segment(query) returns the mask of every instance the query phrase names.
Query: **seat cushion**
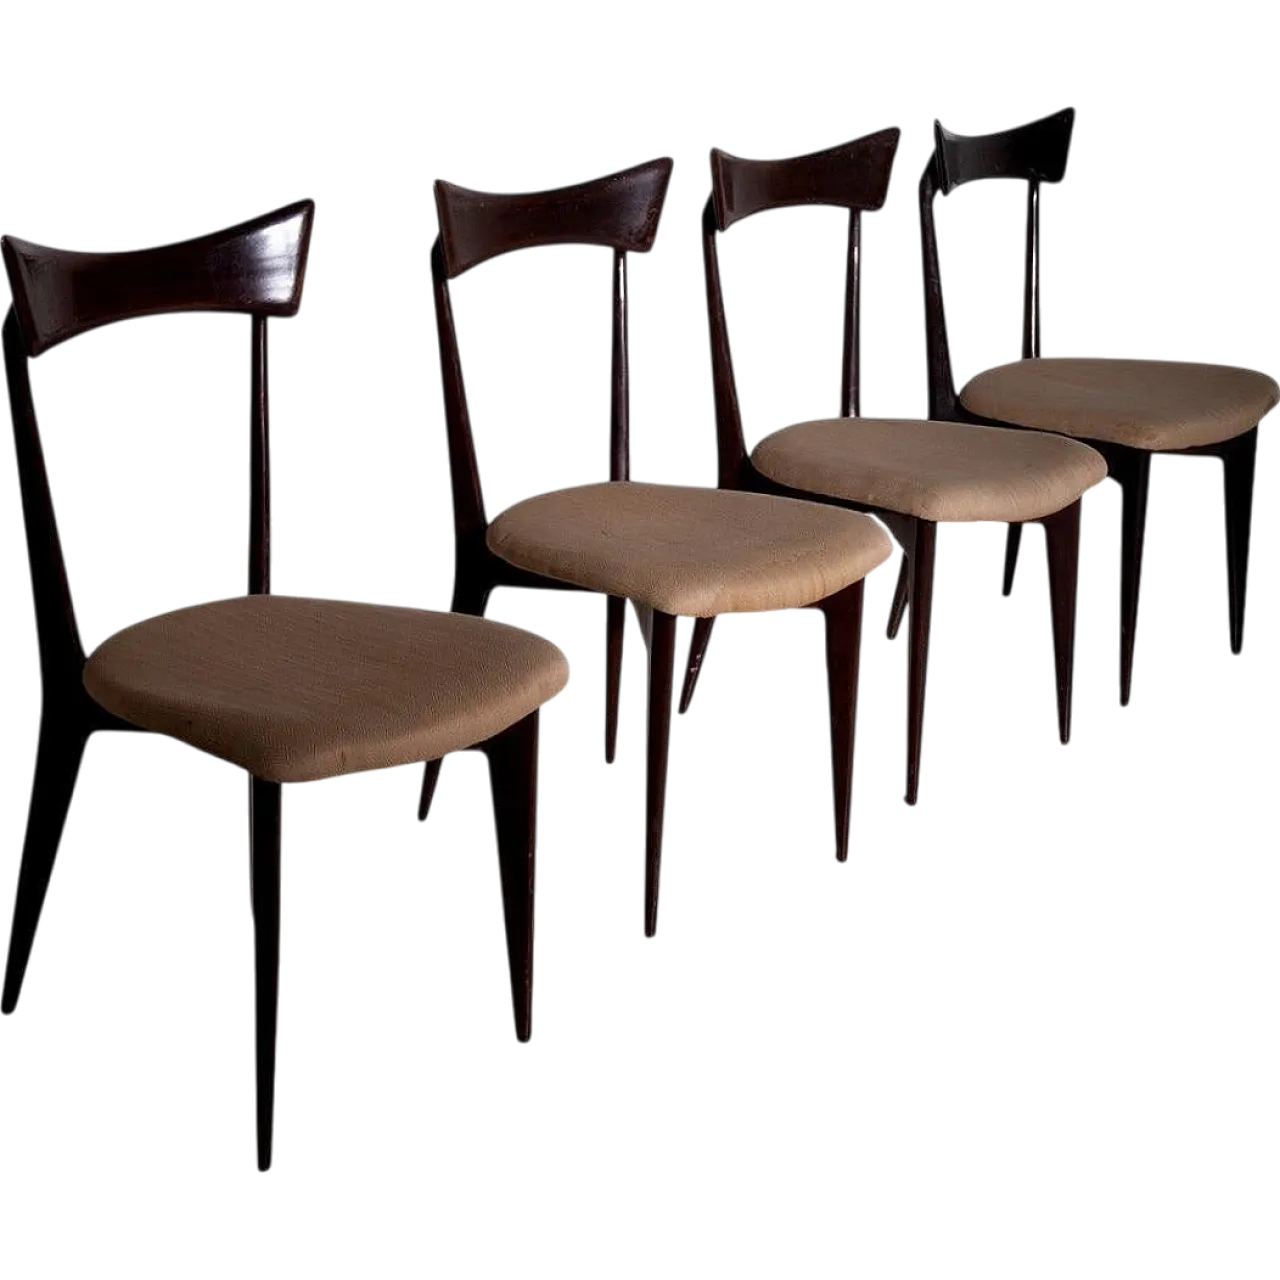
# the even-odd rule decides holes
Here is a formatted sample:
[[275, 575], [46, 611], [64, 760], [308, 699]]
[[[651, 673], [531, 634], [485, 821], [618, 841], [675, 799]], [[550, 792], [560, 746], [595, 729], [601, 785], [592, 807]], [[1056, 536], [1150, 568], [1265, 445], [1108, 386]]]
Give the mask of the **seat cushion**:
[[768, 477], [791, 488], [838, 498], [932, 521], [1027, 521], [1050, 515], [1076, 502], [1084, 491], [1105, 478], [1108, 468], [1098, 452], [1079, 442], [1033, 432], [930, 421], [839, 418], [799, 423], [764, 438], [751, 456], [756, 467]]
[[1280, 389], [1272, 378], [1250, 370], [1227, 366], [1159, 361], [1057, 358], [1024, 360], [984, 371], [968, 383], [959, 396], [964, 407], [979, 416], [1026, 427], [1152, 451], [1173, 450], [1224, 442], [1253, 429], [1280, 398]]
[[250, 596], [185, 608], [136, 624], [109, 638], [87, 659], [84, 686], [97, 703], [133, 725], [170, 735], [239, 766], [266, 781], [295, 782], [431, 759], [484, 741], [527, 716], [565, 686], [568, 670], [565, 658], [550, 642], [516, 628], [466, 616], [385, 606], [274, 596]]
[[860, 579], [888, 557], [892, 545], [883, 529], [867, 516], [815, 504], [745, 492], [627, 482], [610, 482], [556, 491], [521, 502], [500, 515], [488, 529], [490, 549], [513, 565], [596, 591], [626, 598], [669, 614], [702, 617], [804, 606], [823, 599]]

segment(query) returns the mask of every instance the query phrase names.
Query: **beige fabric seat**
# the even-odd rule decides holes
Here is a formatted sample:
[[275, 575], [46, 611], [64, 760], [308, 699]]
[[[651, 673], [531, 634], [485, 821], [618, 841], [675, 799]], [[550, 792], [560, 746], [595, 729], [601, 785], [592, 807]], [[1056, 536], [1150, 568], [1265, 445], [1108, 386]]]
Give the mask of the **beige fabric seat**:
[[512, 627], [466, 616], [393, 607], [274, 596], [249, 596], [186, 608], [130, 626], [107, 640], [87, 659], [84, 686], [97, 703], [129, 723], [174, 737], [242, 767], [264, 781], [295, 782], [433, 759], [487, 740], [534, 711], [566, 685], [568, 669], [564, 656], [549, 641]]
[[1025, 431], [929, 421], [843, 418], [797, 423], [763, 439], [751, 456], [759, 472], [790, 488], [851, 501], [931, 521], [1025, 521], [1043, 518], [1067, 507], [1108, 474], [1100, 453], [1079, 442]]
[[508, 509], [490, 524], [487, 543], [495, 553], [513, 565], [592, 590], [629, 599], [668, 614], [699, 617], [799, 607], [825, 598], [862, 578], [890, 555], [891, 543], [885, 531], [869, 517], [817, 504], [744, 492], [627, 482], [609, 482], [566, 489], [531, 498]]
[[1280, 389], [1272, 378], [1254, 371], [1229, 366], [1144, 360], [1043, 358], [1020, 361], [987, 370], [968, 382], [959, 397], [965, 408], [980, 416], [1025, 427], [1153, 451], [1174, 450], [1220, 443], [1250, 431], [1280, 399]]

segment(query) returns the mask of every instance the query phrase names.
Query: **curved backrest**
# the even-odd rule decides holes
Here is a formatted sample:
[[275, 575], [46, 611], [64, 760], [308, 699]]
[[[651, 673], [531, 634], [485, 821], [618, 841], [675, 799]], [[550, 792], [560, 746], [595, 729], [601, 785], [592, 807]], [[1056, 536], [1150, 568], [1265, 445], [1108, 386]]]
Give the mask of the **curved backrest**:
[[672, 161], [664, 157], [600, 179], [568, 187], [529, 194], [498, 194], [475, 191], [437, 180], [435, 190], [441, 240], [448, 277], [453, 278], [486, 260], [514, 250], [553, 244], [579, 243], [609, 247], [619, 252], [648, 252], [654, 241], [672, 168]]
[[859, 413], [860, 313], [860, 220], [862, 212], [878, 210], [884, 204], [900, 135], [898, 128], [891, 128], [815, 153], [779, 160], [746, 160], [715, 149], [711, 153], [712, 193], [703, 213], [703, 237], [717, 431], [719, 484], [734, 488], [749, 482], [749, 468], [731, 359], [715, 236], [742, 219], [766, 210], [805, 205], [827, 205], [849, 210], [845, 292], [841, 416], [855, 416]]
[[484, 556], [486, 520], [448, 282], [477, 264], [507, 252], [546, 245], [579, 244], [603, 246], [613, 250], [611, 480], [626, 480], [629, 475], [629, 417], [626, 276], [626, 255], [628, 251], [648, 252], [655, 239], [673, 164], [665, 157], [586, 183], [532, 194], [498, 194], [477, 192], [438, 180], [435, 185], [440, 231], [431, 256], [449, 450], [458, 557]]
[[292, 316], [300, 304], [314, 205], [309, 199], [205, 237], [162, 247], [131, 252], [85, 253], [48, 248], [6, 236], [0, 244], [28, 355], [36, 356], [71, 337], [119, 320], [178, 311], [235, 311], [264, 316]]
[[[212, 235], [155, 249], [99, 254], [51, 249], [6, 236], [0, 242], [14, 300], [3, 326], [3, 343], [46, 698], [77, 699], [89, 705], [80, 680], [84, 659], [67, 579], [31, 391], [28, 362], [59, 343], [94, 328], [124, 319], [182, 311], [235, 311], [252, 316], [250, 409], [251, 465], [249, 592], [269, 591], [269, 470], [266, 318], [294, 315], [300, 305], [314, 206], [308, 199]], [[106, 715], [89, 706], [89, 715]]]
[[1067, 108], [1043, 119], [999, 133], [970, 137], [951, 133], [935, 120], [935, 148], [922, 176], [919, 191], [925, 297], [929, 403], [930, 418], [949, 420], [966, 416], [957, 399], [951, 366], [941, 283], [933, 207], [936, 194], [946, 195], [967, 182], [996, 178], [1013, 178], [1028, 182], [1022, 359], [1040, 356], [1039, 239], [1039, 189], [1042, 182], [1058, 183], [1065, 173], [1075, 116], [1074, 108]]

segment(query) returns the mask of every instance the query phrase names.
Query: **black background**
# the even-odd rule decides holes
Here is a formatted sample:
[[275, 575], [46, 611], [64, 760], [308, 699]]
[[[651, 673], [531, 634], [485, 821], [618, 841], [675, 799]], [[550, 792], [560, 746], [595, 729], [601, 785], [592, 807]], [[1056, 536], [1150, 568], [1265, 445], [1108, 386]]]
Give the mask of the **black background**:
[[[628, 656], [625, 760], [608, 769], [599, 757], [604, 604], [560, 595], [500, 602], [494, 611], [553, 633], [577, 659], [577, 685], [545, 720], [538, 1044], [520, 1051], [508, 1027], [484, 756], [448, 765], [429, 826], [412, 823], [414, 773], [289, 794], [291, 885], [284, 1128], [288, 1166], [391, 1165], [488, 1115], [507, 1118], [602, 1088], [637, 1105], [678, 1079], [695, 1093], [727, 1091], [745, 1063], [816, 1083], [843, 1079], [917, 1028], [988, 1028], [1042, 1057], [1075, 1053], [1067, 1026], [1108, 1047], [1220, 1017], [1248, 1031], [1251, 983], [1262, 962], [1259, 879], [1270, 852], [1276, 467], [1264, 430], [1256, 494], [1260, 540], [1243, 654], [1228, 652], [1225, 523], [1211, 465], [1158, 466], [1151, 498], [1135, 699], [1119, 707], [1119, 533], [1114, 489], [1085, 505], [1074, 746], [1055, 746], [1043, 536], [1030, 534], [1015, 599], [1001, 603], [998, 530], [943, 531], [923, 805], [902, 805], [902, 647], [883, 638], [892, 573], [873, 581], [860, 712], [856, 868], [832, 867], [823, 653], [814, 616], [723, 621], [692, 714], [675, 722], [668, 873], [676, 909], [671, 938], [640, 938], [634, 663]], [[928, 141], [925, 101], [852, 105], [804, 121], [502, 146], [454, 131], [375, 163], [353, 141], [253, 176], [232, 150], [125, 166], [103, 154], [16, 178], [4, 188], [0, 226], [79, 247], [135, 247], [196, 235], [306, 195], [318, 202], [310, 291], [300, 318], [275, 325], [274, 508], [280, 513], [277, 588], [448, 603], [449, 489], [426, 272], [426, 182], [435, 176], [534, 188], [589, 178], [658, 154], [677, 157], [657, 251], [635, 262], [635, 467], [645, 479], [709, 479], [715, 455], [699, 247], [708, 142], [746, 151], [809, 151], [892, 122], [904, 130], [887, 206], [869, 221], [864, 413], [924, 412], [915, 175]], [[95, 743], [78, 805], [56, 839], [32, 803], [62, 759], [47, 657], [57, 640], [40, 526], [19, 516], [17, 439], [9, 429], [3, 534], [14, 768], [5, 778], [4, 918], [42, 922], [23, 980], [8, 966], [9, 1099], [36, 1156], [234, 1169], [244, 1156], [244, 820], [230, 769], [120, 727]], [[1269, 199], [1275, 119], [1254, 100], [1190, 106], [1076, 97], [1072, 180], [1049, 200], [1047, 352], [1122, 351], [1276, 364], [1274, 205]], [[246, 329], [224, 316], [130, 324], [68, 344], [45, 360], [46, 416], [72, 569], [88, 633], [211, 590], [238, 590], [246, 525]], [[573, 249], [485, 265], [462, 283], [463, 333], [490, 501], [605, 470], [609, 403], [607, 254]], [[840, 358], [840, 222], [812, 210], [739, 229], [726, 246], [750, 426], [833, 411]], [[994, 188], [945, 207], [954, 358], [966, 370], [1015, 353], [1020, 203]], [[1019, 100], [954, 118], [993, 125], [1060, 104]], [[868, 901], [860, 877], [894, 867], [912, 872]], [[868, 1033], [883, 1006], [894, 1010], [898, 1032]], [[34, 915], [40, 877], [57, 890]]]

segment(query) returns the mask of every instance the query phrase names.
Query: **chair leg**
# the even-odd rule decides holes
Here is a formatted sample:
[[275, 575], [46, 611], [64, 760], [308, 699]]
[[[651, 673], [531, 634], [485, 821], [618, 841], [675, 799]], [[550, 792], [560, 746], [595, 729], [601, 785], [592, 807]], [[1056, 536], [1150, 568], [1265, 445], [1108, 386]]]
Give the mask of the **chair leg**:
[[715, 622], [714, 616], [707, 618], [696, 618], [688, 656], [686, 672], [679, 707], [679, 714], [687, 712], [692, 700], [702, 665]]
[[1081, 501], [1077, 502], [1044, 520], [1050, 587], [1060, 740], [1064, 744], [1069, 743], [1071, 724], [1075, 626], [1077, 593], [1079, 536]]
[[281, 783], [252, 779], [250, 817], [252, 834], [251, 857], [255, 943], [255, 1003], [258, 1169], [264, 1171], [270, 1168], [272, 1159], [279, 954], [280, 885]]
[[517, 1038], [523, 1043], [530, 1039], [533, 971], [535, 849], [538, 739], [539, 716], [537, 710], [483, 745], [489, 764], [497, 839], [512, 998]]
[[1227, 444], [1223, 452], [1228, 571], [1230, 633], [1231, 649], [1235, 655], [1242, 651], [1257, 436], [1257, 427]]
[[1006, 597], [1011, 595], [1016, 571], [1023, 527], [1018, 523], [1010, 523], [1007, 528], [1007, 532], [1002, 590], [1002, 595]]
[[917, 519], [911, 554], [910, 591], [910, 640], [908, 706], [908, 757], [906, 803], [917, 803], [931, 616], [937, 523]]
[[676, 620], [673, 615], [652, 611], [649, 652], [646, 832], [645, 935], [652, 938], [656, 931], [672, 693]]
[[860, 580], [820, 603], [825, 619], [827, 668], [832, 757], [833, 794], [835, 807], [836, 855], [838, 861], [846, 862], [848, 849], [864, 582]]
[[896, 638], [907, 606], [910, 569], [910, 556], [904, 552], [893, 598], [887, 628], [887, 637], [892, 640]]
[[1121, 484], [1123, 497], [1122, 518], [1121, 586], [1120, 705], [1128, 705], [1130, 697], [1150, 471], [1151, 455], [1142, 451], [1127, 449], [1109, 461], [1111, 473]]
[[618, 714], [624, 642], [626, 598], [609, 596], [607, 600], [606, 706], [605, 741], [605, 758], [607, 763], [613, 763], [616, 753]]
[[422, 779], [417, 790], [417, 821], [426, 823], [426, 817], [431, 811], [431, 803], [435, 798], [435, 789], [440, 780], [440, 765], [444, 764], [443, 760], [429, 760], [422, 767]]

